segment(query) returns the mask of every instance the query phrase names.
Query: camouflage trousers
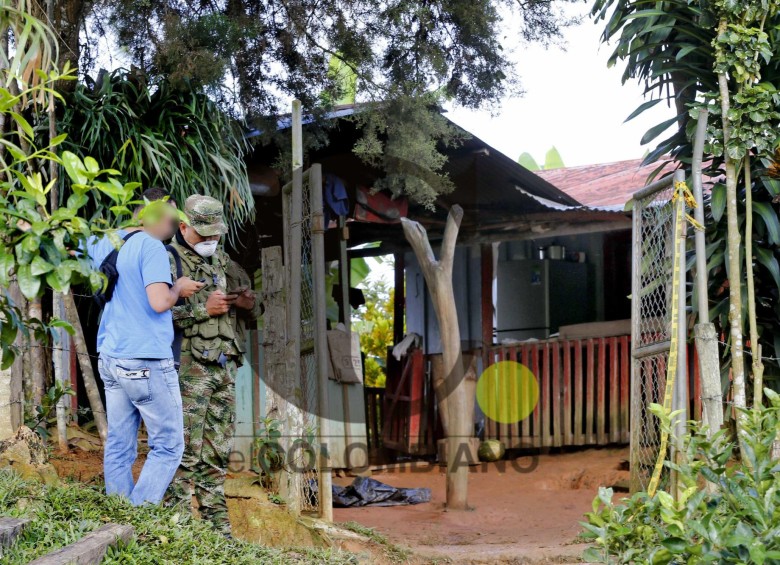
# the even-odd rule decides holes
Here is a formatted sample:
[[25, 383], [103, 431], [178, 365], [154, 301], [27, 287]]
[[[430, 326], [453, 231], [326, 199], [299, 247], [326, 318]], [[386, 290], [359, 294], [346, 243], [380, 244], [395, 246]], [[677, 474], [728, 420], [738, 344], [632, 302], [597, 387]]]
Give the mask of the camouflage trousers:
[[179, 373], [184, 420], [184, 432], [185, 448], [181, 463], [169, 491], [168, 501], [170, 505], [180, 505], [188, 512], [191, 507], [193, 493], [198, 504], [201, 517], [211, 522], [216, 529], [229, 535], [230, 525], [224, 491], [224, 483], [230, 455], [232, 451], [235, 425], [235, 364], [229, 361], [225, 367], [215, 364], [202, 364], [183, 351]]

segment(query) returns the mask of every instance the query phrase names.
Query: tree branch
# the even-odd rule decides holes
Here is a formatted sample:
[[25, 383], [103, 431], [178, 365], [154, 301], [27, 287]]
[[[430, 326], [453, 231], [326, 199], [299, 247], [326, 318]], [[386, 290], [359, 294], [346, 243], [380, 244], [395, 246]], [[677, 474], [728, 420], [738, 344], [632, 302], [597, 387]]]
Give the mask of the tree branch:
[[451, 274], [453, 266], [456, 244], [459, 230], [463, 216], [463, 210], [460, 205], [454, 204], [450, 210], [445, 228], [440, 255], [441, 267]]
[[438, 268], [439, 264], [431, 247], [428, 238], [426, 229], [418, 222], [405, 218], [401, 218], [401, 222], [406, 239], [408, 240], [418, 257], [425, 257], [427, 261], [422, 261], [420, 266], [425, 271], [432, 271]]

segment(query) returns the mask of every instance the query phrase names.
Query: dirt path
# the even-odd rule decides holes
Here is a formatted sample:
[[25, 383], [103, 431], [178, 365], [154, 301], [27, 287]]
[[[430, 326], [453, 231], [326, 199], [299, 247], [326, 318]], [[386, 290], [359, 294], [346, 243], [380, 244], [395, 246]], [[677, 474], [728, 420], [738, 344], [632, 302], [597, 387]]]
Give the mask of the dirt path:
[[[629, 474], [624, 464], [628, 456], [628, 448], [593, 449], [570, 453], [521, 458], [513, 463], [506, 461], [472, 468], [469, 484], [469, 500], [474, 509], [467, 512], [444, 512], [445, 478], [442, 467], [422, 463], [371, 475], [378, 480], [398, 487], [429, 487], [432, 491], [432, 503], [413, 506], [378, 508], [334, 509], [335, 522], [354, 522], [376, 530], [395, 544], [410, 549], [413, 555], [442, 563], [550, 563], [579, 562], [584, 546], [576, 544], [583, 514], [588, 511], [599, 487], [627, 483]], [[73, 452], [65, 455], [56, 455], [51, 458], [60, 476], [87, 482], [102, 479], [102, 452]], [[352, 478], [333, 478], [336, 484], [347, 485]], [[134, 475], [141, 469], [143, 457], [134, 466]]]
[[[418, 555], [460, 563], [508, 563], [579, 562], [583, 546], [574, 543], [581, 530], [579, 522], [590, 507], [599, 485], [609, 486], [628, 480], [628, 471], [621, 470], [623, 461], [628, 457], [628, 449], [598, 449], [565, 454], [538, 456], [534, 471], [527, 471], [534, 463], [529, 457], [518, 460], [515, 466], [507, 462], [473, 468], [469, 484], [469, 500], [475, 510], [468, 512], [443, 512], [445, 496], [445, 478], [439, 467], [418, 466], [415, 473], [408, 470], [376, 473], [372, 477], [394, 486], [432, 488], [432, 503], [415, 506], [380, 508], [334, 509], [334, 519], [340, 522], [354, 521], [382, 532], [394, 543], [411, 548]], [[351, 478], [335, 479], [338, 484], [348, 484]]]

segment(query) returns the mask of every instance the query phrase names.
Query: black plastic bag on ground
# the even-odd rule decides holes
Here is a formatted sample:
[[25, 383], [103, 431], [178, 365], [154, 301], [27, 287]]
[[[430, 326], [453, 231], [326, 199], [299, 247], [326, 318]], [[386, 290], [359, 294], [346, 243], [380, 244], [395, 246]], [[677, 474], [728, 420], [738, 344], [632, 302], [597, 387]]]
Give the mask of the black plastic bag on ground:
[[396, 488], [371, 478], [361, 477], [356, 477], [351, 485], [344, 487], [333, 485], [333, 507], [393, 506], [410, 505], [429, 502], [431, 498], [430, 488]]

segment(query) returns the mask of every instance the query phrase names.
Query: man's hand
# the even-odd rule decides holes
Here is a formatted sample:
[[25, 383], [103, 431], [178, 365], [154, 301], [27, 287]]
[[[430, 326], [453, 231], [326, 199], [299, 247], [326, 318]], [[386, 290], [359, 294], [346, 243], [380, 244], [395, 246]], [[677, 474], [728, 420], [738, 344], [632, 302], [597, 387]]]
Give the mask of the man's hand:
[[235, 301], [235, 306], [242, 309], [247, 310], [251, 310], [254, 308], [256, 297], [256, 293], [250, 289], [247, 289], [240, 293]]
[[206, 285], [204, 283], [192, 280], [190, 277], [184, 276], [176, 280], [175, 286], [178, 287], [179, 295], [182, 298], [186, 299], [192, 296]]
[[233, 294], [226, 294], [220, 290], [214, 290], [209, 296], [206, 303], [206, 310], [210, 317], [214, 317], [222, 315], [228, 312], [230, 308], [237, 299], [237, 295]]

